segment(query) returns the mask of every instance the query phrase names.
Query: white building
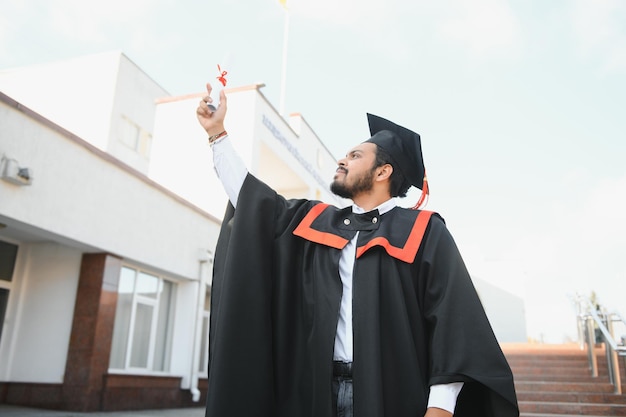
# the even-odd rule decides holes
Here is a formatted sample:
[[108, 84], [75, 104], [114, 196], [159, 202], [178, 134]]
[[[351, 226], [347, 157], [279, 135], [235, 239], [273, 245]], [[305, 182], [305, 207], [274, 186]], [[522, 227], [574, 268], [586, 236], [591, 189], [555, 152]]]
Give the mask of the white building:
[[[227, 200], [213, 172], [206, 136], [194, 118], [200, 95], [174, 99], [120, 52], [0, 72], [0, 249], [0, 360], [0, 401], [9, 403], [76, 410], [103, 410], [186, 406], [204, 400], [199, 396], [206, 376], [208, 299], [212, 255]], [[303, 119], [296, 115], [286, 123], [266, 100], [257, 85], [230, 91], [230, 118], [239, 122], [229, 129], [251, 170], [285, 195], [331, 199], [322, 178], [330, 179], [336, 162]]]
[[500, 343], [523, 343], [527, 342], [525, 311], [524, 301], [521, 298], [486, 281], [472, 276], [472, 280], [483, 305], [485, 312], [489, 319], [490, 323], [497, 338]]
[[[173, 98], [122, 53], [116, 52], [0, 72], [0, 402], [48, 408], [82, 411], [180, 407], [203, 404], [206, 384], [209, 302], [212, 257], [227, 199], [214, 173], [205, 133], [196, 122], [195, 109], [203, 93]], [[328, 185], [336, 166], [336, 160], [299, 114], [284, 120], [262, 94], [260, 85], [229, 89], [229, 133], [249, 169], [284, 196], [320, 199], [340, 205], [344, 203], [328, 192]]]

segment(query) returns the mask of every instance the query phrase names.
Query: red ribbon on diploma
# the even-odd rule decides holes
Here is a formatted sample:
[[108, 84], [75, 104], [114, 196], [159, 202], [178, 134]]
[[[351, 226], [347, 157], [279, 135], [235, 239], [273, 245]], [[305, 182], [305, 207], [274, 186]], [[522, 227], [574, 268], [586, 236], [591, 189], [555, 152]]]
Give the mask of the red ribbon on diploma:
[[225, 87], [227, 83], [227, 79], [224, 77], [227, 75], [227, 71], [222, 71], [220, 66], [219, 64], [217, 65], [219, 73], [221, 74], [217, 77], [216, 77], [219, 82]]

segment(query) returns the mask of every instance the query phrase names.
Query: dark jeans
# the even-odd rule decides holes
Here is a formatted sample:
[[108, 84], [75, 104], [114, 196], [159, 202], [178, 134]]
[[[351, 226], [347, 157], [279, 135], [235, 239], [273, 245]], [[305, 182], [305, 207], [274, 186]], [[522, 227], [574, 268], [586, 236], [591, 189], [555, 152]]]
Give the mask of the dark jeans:
[[333, 378], [332, 387], [334, 417], [353, 417], [353, 386], [351, 378], [338, 376]]

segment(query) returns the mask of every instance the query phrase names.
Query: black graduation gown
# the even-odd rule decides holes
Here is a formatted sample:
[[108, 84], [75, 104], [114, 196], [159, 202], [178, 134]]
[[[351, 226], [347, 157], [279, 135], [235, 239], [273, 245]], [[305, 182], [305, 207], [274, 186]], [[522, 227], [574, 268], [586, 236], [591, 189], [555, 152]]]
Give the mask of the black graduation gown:
[[[229, 204], [216, 249], [211, 303], [207, 416], [332, 417], [331, 381], [334, 341], [342, 290], [338, 267], [342, 244], [360, 230], [353, 273], [354, 409], [355, 417], [419, 417], [425, 413], [430, 385], [464, 381], [464, 386], [458, 398], [455, 416], [506, 417], [519, 415], [511, 371], [493, 333], [472, 283], [454, 242], [440, 217], [435, 214], [425, 221], [421, 211], [396, 208], [380, 216], [376, 211], [360, 215], [308, 200], [286, 200], [249, 174], [241, 190], [236, 210]], [[420, 215], [426, 229], [422, 239], [416, 219]]]

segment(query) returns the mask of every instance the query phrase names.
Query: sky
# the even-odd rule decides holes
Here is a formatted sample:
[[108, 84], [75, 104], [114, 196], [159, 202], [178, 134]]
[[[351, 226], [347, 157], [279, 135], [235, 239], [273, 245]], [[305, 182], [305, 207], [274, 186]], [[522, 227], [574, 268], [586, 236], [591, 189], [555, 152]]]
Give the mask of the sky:
[[[626, 53], [626, 3], [622, 0], [385, 0], [288, 0], [288, 12], [275, 0], [147, 0], [92, 2], [81, 0], [0, 0], [0, 70], [115, 50], [121, 51], [173, 96], [198, 92], [217, 75], [216, 65], [227, 60], [230, 86], [265, 83], [261, 91], [278, 110], [284, 92], [284, 114], [299, 112], [336, 157], [369, 137], [365, 113], [375, 113], [420, 133], [431, 192], [428, 208], [444, 216], [471, 274], [524, 298], [529, 338], [555, 344], [577, 338], [573, 296], [595, 292], [600, 303], [608, 309], [626, 313]], [[281, 71], [286, 50], [286, 72]]]

